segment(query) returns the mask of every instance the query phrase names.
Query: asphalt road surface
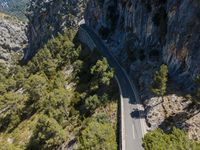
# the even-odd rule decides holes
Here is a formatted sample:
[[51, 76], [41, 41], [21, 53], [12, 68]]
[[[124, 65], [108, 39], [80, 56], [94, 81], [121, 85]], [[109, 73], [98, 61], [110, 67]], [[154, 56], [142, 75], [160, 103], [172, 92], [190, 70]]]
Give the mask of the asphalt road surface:
[[140, 109], [137, 107], [140, 105], [140, 101], [137, 95], [137, 92], [133, 86], [132, 86], [128, 76], [125, 71], [121, 66], [116, 59], [111, 53], [100, 38], [99, 37], [91, 28], [84, 24], [80, 26], [82, 27], [81, 28], [85, 30], [91, 38], [95, 44], [97, 48], [102, 54], [105, 58], [106, 57], [110, 67], [114, 68], [117, 80], [121, 90], [121, 95], [122, 101], [121, 106], [122, 104], [122, 114], [121, 118], [122, 124], [122, 150], [141, 150], [143, 149], [142, 144], [142, 138], [144, 134], [145, 131], [144, 118], [142, 118]]

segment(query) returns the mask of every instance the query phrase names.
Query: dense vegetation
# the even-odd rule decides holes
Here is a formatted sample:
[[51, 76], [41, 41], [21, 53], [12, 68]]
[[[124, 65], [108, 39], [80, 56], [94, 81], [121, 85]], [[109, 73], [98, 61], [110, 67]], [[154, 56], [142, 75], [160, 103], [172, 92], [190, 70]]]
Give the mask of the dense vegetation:
[[[167, 133], [162, 130], [162, 129], [159, 128], [155, 130], [147, 133], [143, 139], [143, 146], [145, 149], [146, 150], [166, 150], [164, 149], [171, 150], [199, 150], [200, 148], [200, 143], [196, 141], [192, 140], [190, 140], [185, 132], [179, 129], [175, 128], [174, 128]], [[155, 72], [152, 85], [151, 88], [151, 90], [155, 95], [160, 96], [161, 96], [163, 101], [164, 101], [164, 98], [162, 98], [166, 95], [167, 91], [168, 73], [168, 67], [164, 64], [160, 66], [159, 70]], [[197, 101], [192, 101], [194, 102], [198, 102], [198, 99], [199, 89], [198, 87], [196, 94], [196, 98], [193, 98]], [[193, 99], [190, 95], [185, 96], [189, 99]], [[200, 81], [198, 77], [197, 81], [197, 85], [200, 85], [199, 82]], [[164, 106], [164, 103], [162, 103], [162, 106], [163, 108], [165, 112], [166, 110]], [[194, 104], [190, 105], [193, 106], [193, 105]]]
[[157, 129], [153, 131], [146, 134], [143, 140], [143, 145], [145, 149], [146, 150], [191, 150], [199, 150], [200, 148], [200, 144], [195, 141], [191, 140], [189, 140], [185, 133], [182, 131], [178, 129], [174, 128], [172, 132], [167, 134], [168, 133], [164, 133], [161, 129]]
[[162, 97], [166, 94], [167, 89], [168, 73], [168, 69], [167, 65], [163, 65], [165, 64], [161, 65], [159, 70], [155, 72], [154, 78], [151, 90], [152, 90], [153, 93], [159, 96], [163, 96]]
[[12, 65], [8, 67], [0, 63], [0, 149], [6, 146], [6, 150], [25, 149], [33, 149], [37, 150], [56, 149], [64, 143], [75, 141], [77, 149], [106, 149], [113, 150], [117, 149], [116, 138], [116, 115], [117, 107], [116, 102], [117, 96], [113, 93], [117, 93], [113, 79], [114, 72], [108, 66], [106, 59], [101, 57], [96, 51], [88, 53], [87, 49], [83, 49], [73, 41], [75, 33], [69, 29], [64, 35], [60, 35], [47, 43], [35, 56], [27, 65]]
[[195, 94], [196, 98], [195, 99], [195, 103], [200, 104], [200, 74], [197, 78], [196, 82], [197, 84], [197, 89]]

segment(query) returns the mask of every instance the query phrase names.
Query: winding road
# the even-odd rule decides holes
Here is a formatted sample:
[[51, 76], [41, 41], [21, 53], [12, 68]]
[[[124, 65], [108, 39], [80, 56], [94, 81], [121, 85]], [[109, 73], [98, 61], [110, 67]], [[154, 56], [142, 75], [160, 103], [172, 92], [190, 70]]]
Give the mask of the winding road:
[[101, 52], [104, 57], [106, 57], [110, 67], [114, 68], [116, 76], [117, 81], [120, 89], [121, 99], [121, 150], [141, 150], [143, 149], [142, 144], [142, 138], [146, 131], [146, 127], [144, 118], [142, 118], [141, 112], [141, 108], [139, 97], [135, 88], [132, 84], [126, 72], [111, 53], [100, 38], [99, 37], [92, 29], [85, 24], [83, 24], [79, 27], [86, 31], [95, 44], [98, 50]]

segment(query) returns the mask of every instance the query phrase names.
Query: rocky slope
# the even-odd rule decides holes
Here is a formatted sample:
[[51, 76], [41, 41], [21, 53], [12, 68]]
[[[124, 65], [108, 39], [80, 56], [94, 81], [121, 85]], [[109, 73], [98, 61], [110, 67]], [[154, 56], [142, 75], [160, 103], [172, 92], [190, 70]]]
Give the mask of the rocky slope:
[[[146, 119], [151, 130], [160, 127], [165, 130], [169, 130], [173, 125], [188, 132], [189, 138], [200, 140], [200, 128], [199, 123], [200, 115], [198, 105], [192, 104], [191, 99], [182, 96], [185, 91], [194, 92], [195, 86], [194, 80], [200, 72], [200, 9], [200, 0], [103, 0], [90, 0], [88, 3], [85, 15], [85, 22], [97, 32], [125, 67], [133, 81], [137, 82], [142, 100], [144, 100]], [[154, 73], [162, 63], [168, 64], [170, 79], [169, 89], [170, 93], [175, 93], [164, 97], [164, 101], [162, 103], [162, 98], [154, 96], [150, 91], [150, 87]], [[172, 87], [174, 91], [170, 91]], [[181, 91], [181, 94], [176, 94]]]
[[131, 72], [131, 64], [135, 65], [136, 62], [145, 61], [149, 63], [156, 61], [166, 63], [169, 67], [171, 76], [175, 78], [180, 83], [184, 83], [184, 88], [188, 88], [192, 89], [192, 80], [195, 79], [200, 69], [200, 60], [199, 62], [200, 54], [200, 29], [199, 31], [200, 23], [200, 0], [121, 0], [107, 0], [103, 1], [99, 0], [91, 0], [88, 5], [87, 11], [85, 16], [86, 22], [96, 30], [108, 43], [113, 50], [126, 65], [127, 69]]
[[[51, 38], [67, 29], [66, 27], [75, 26], [77, 27], [79, 22], [83, 19], [85, 13], [85, 20], [88, 25], [94, 28], [118, 58], [122, 62], [134, 81], [138, 81], [142, 99], [146, 101], [145, 102], [147, 121], [152, 129], [161, 127], [166, 130], [170, 127], [169, 123], [185, 130], [188, 131], [190, 138], [196, 139], [200, 140], [199, 134], [200, 130], [199, 121], [199, 115], [194, 107], [190, 108], [191, 103], [188, 99], [181, 96], [173, 95], [166, 96], [164, 103], [161, 102], [161, 98], [155, 97], [149, 93], [149, 87], [152, 81], [153, 73], [161, 63], [166, 63], [169, 68], [170, 75], [176, 82], [181, 84], [181, 89], [193, 90], [194, 85], [193, 81], [200, 71], [200, 29], [200, 0], [64, 0], [56, 1], [52, 0], [46, 1], [32, 0], [29, 8], [28, 21], [29, 19], [27, 37], [28, 35], [28, 47], [25, 52], [24, 61], [29, 60], [37, 51], [41, 47]], [[0, 30], [3, 34], [8, 35], [5, 39], [15, 38], [7, 43], [9, 43], [6, 49], [13, 50], [21, 48], [25, 40], [24, 32], [19, 35], [15, 27], [14, 33], [4, 29]], [[12, 25], [3, 25], [7, 27]], [[6, 48], [0, 44], [0, 47]], [[19, 33], [22, 33], [20, 28]], [[3, 41], [4, 45], [6, 40]], [[7, 54], [3, 52], [3, 55]], [[16, 36], [21, 38], [16, 38]]]
[[13, 17], [0, 13], [0, 62], [9, 63], [11, 62], [11, 56], [14, 52], [22, 50], [25, 46], [27, 42], [27, 39], [25, 33], [25, 24], [17, 19]]
[[25, 53], [24, 59], [25, 61], [32, 57], [36, 52], [38, 48], [42, 47], [44, 43], [46, 43], [49, 39], [62, 32], [71, 26], [73, 26], [73, 27], [78, 25], [79, 21], [83, 19], [83, 13], [87, 3], [87, 0], [64, 0], [54, 1], [52, 0], [48, 1], [32, 0], [27, 14], [29, 22], [28, 27], [28, 32], [27, 34], [29, 43], [29, 47]]
[[190, 139], [200, 140], [200, 117], [199, 106], [197, 106], [193, 105], [191, 100], [187, 100], [191, 98], [180, 96], [173, 94], [164, 97], [164, 102], [162, 102], [162, 98], [160, 97], [155, 97], [148, 99], [145, 101], [147, 122], [150, 128], [148, 129], [152, 130], [155, 129], [159, 127], [167, 131], [171, 129], [174, 125], [178, 128], [182, 129], [188, 133]]
[[27, 6], [27, 2], [28, 4], [29, 0], [0, 0], [0, 11], [3, 12], [8, 13], [12, 15], [16, 16], [21, 19], [26, 20], [25, 13]]

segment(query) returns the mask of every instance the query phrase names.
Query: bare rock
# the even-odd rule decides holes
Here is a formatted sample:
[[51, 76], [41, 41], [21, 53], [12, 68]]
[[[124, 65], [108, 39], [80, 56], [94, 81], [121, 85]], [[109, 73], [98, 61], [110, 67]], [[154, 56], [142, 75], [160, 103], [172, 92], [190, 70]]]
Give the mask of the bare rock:
[[126, 61], [125, 67], [131, 70], [131, 63], [137, 60], [147, 61], [158, 60], [168, 65], [170, 75], [179, 83], [183, 84], [183, 88], [188, 89], [192, 89], [194, 85], [193, 81], [200, 72], [200, 35], [200, 0], [170, 0], [160, 1], [140, 0], [142, 1], [134, 0], [123, 0], [119, 1], [111, 0], [93, 0], [89, 1], [87, 10], [85, 14], [86, 23], [95, 29], [99, 35], [110, 43], [109, 45], [115, 45], [112, 51], [118, 54], [119, 60]]
[[189, 137], [192, 139], [200, 140], [200, 114], [197, 108], [196, 110], [194, 105], [192, 108], [192, 102], [184, 97], [178, 96], [174, 94], [163, 97], [163, 101], [161, 97], [153, 97], [145, 101], [146, 119], [147, 122], [150, 128], [150, 130], [153, 130], [159, 127], [166, 131], [170, 130], [174, 125], [178, 128], [182, 129], [187, 132]]
[[88, 0], [58, 0], [60, 1], [52, 0], [45, 1], [37, 0], [32, 0], [30, 3], [30, 7], [29, 7], [27, 15], [28, 19], [28, 26], [27, 24], [28, 30], [27, 34], [28, 40], [28, 47], [25, 52], [24, 59], [24, 61], [28, 61], [43, 45], [47, 43], [47, 41], [60, 33], [62, 33], [66, 30], [72, 27], [75, 28], [77, 27], [79, 23], [83, 18], [84, 11]]
[[12, 53], [16, 52], [21, 50], [26, 46], [27, 40], [25, 33], [25, 24], [14, 17], [13, 17], [0, 13], [0, 62], [4, 62], [5, 63], [10, 62], [12, 58], [11, 57]]
[[188, 120], [186, 121], [188, 125], [188, 132], [189, 138], [197, 140], [200, 140], [200, 113], [197, 114]]

